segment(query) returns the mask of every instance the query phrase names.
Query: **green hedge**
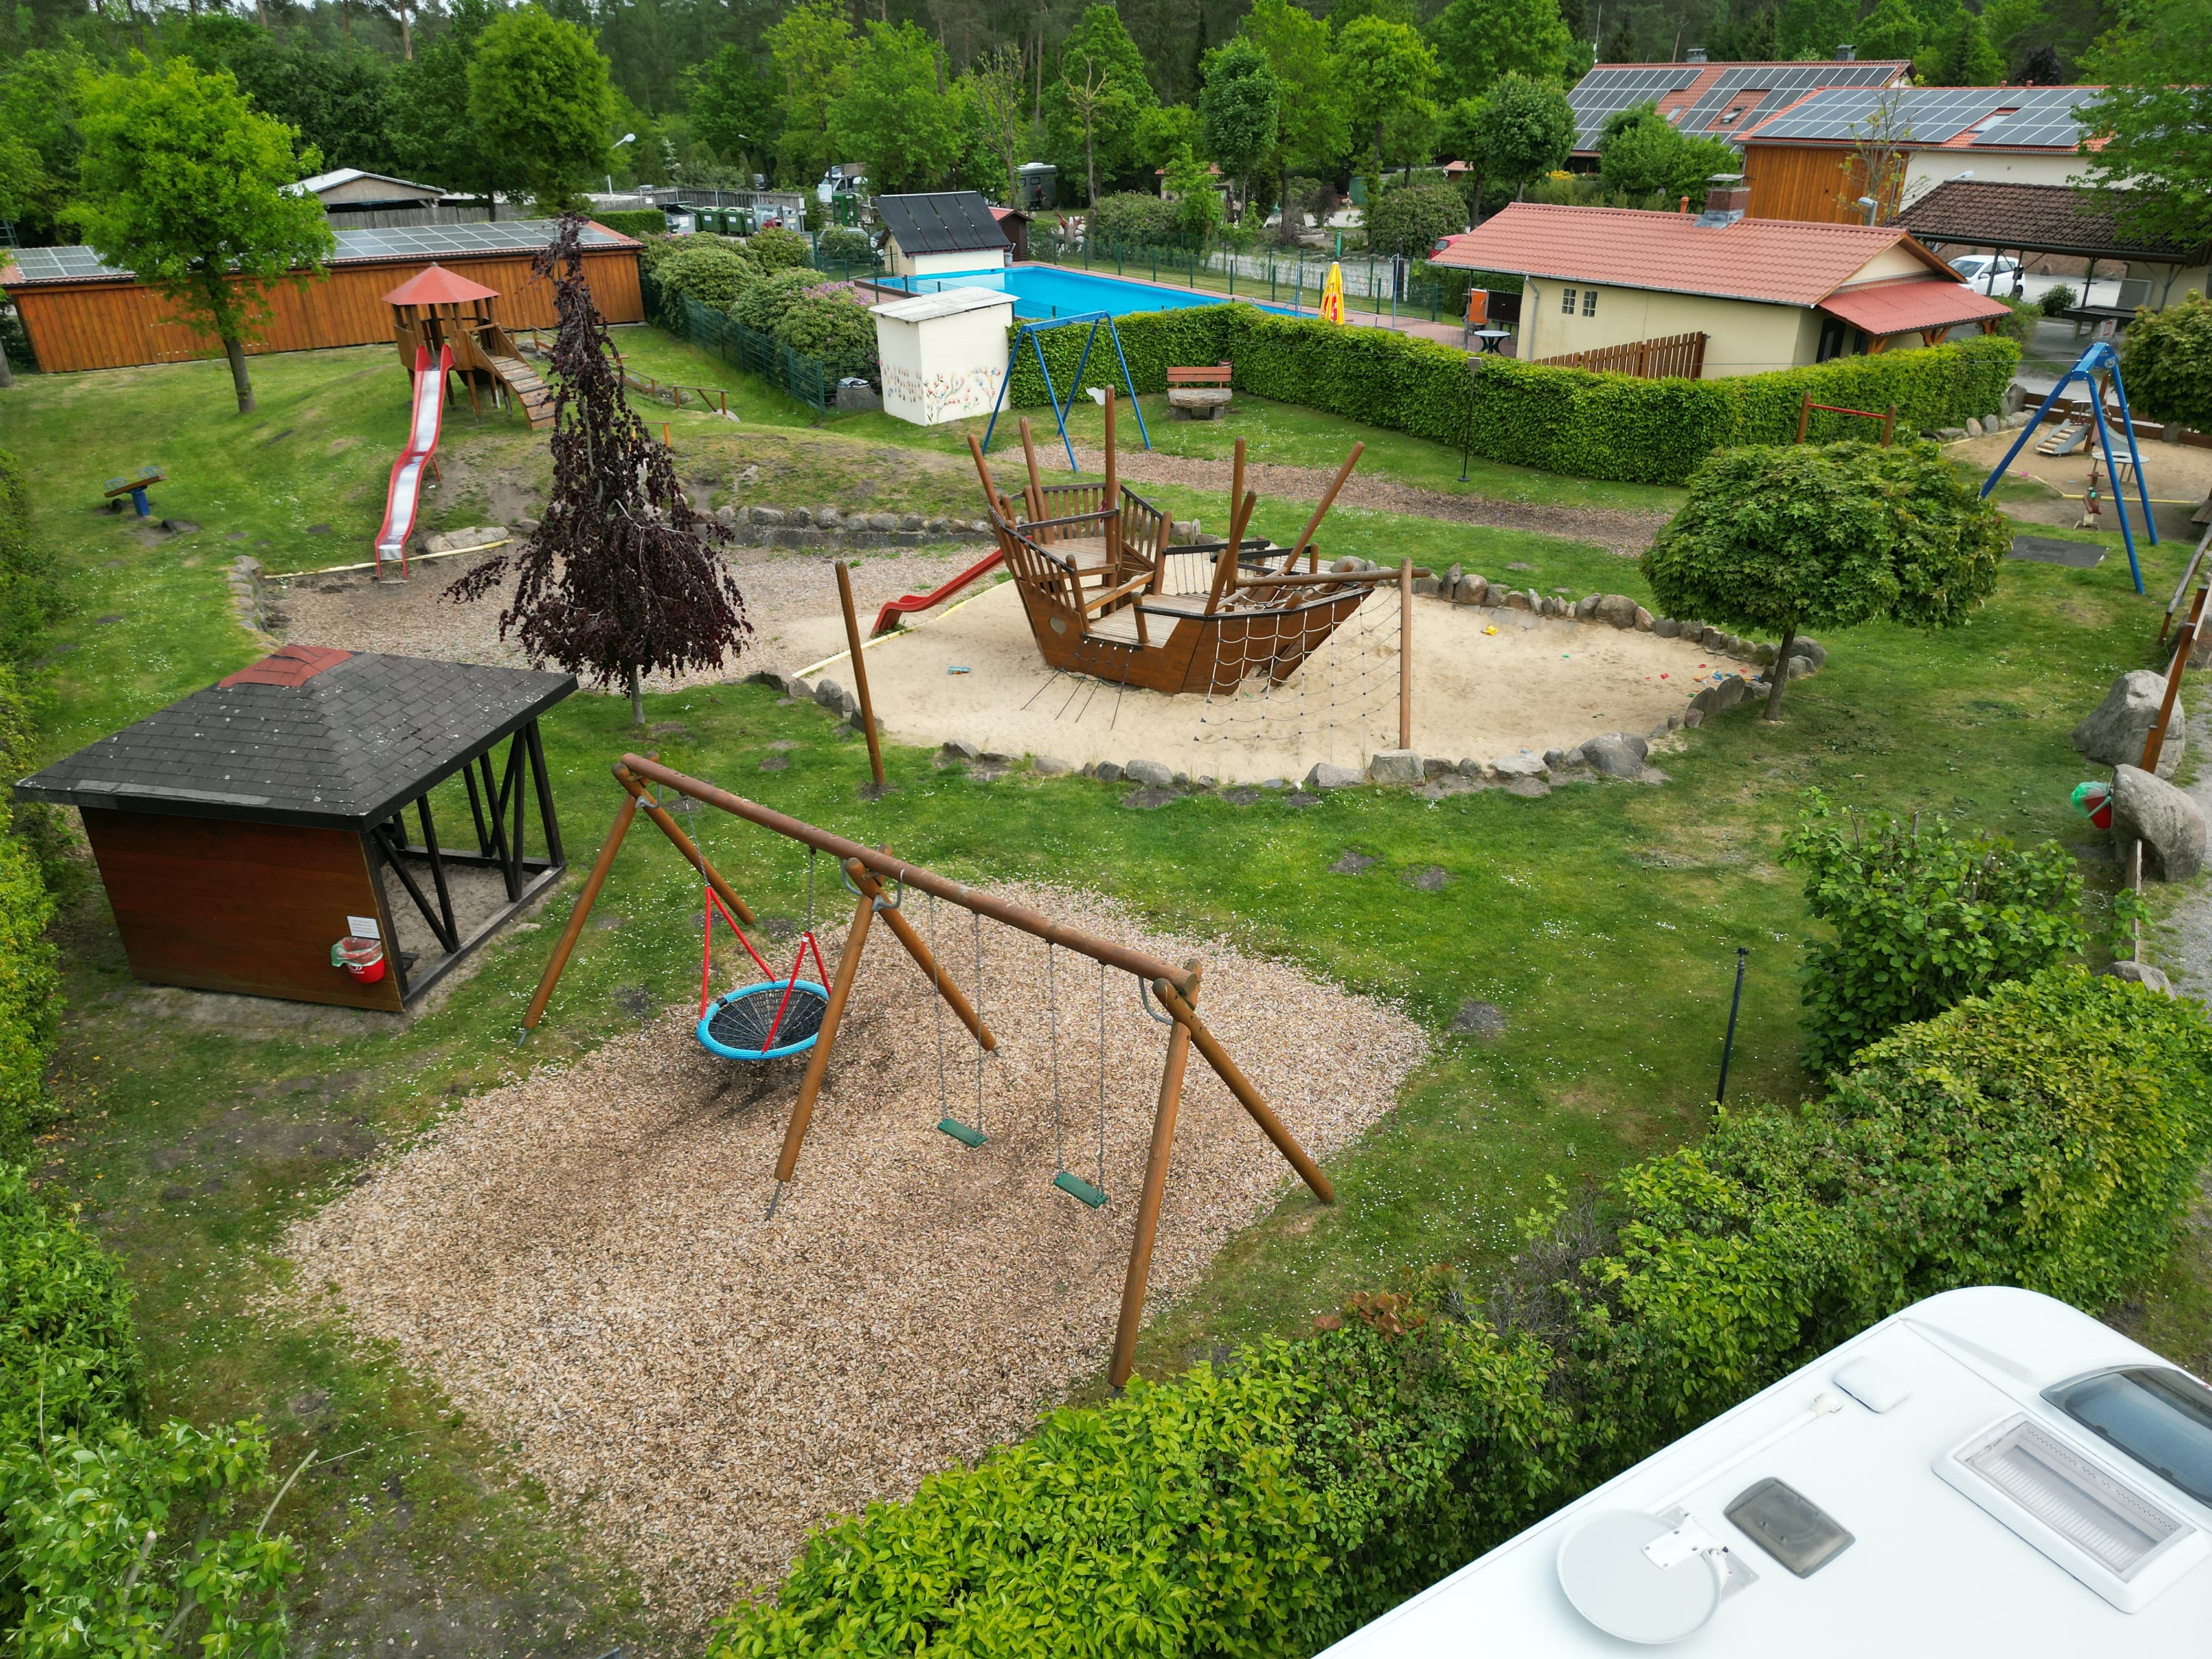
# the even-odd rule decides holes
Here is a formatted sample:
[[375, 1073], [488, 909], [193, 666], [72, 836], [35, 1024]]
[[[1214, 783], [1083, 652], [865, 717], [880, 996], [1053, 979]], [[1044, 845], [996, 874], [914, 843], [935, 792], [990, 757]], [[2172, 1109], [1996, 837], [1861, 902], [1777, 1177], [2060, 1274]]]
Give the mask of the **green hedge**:
[[668, 231], [668, 222], [665, 214], [659, 209], [596, 212], [592, 216], [593, 221], [612, 232], [635, 238], [665, 234]]
[[55, 1217], [27, 1187], [21, 1167], [0, 1163], [0, 1443], [35, 1437], [41, 1402], [49, 1433], [93, 1432], [112, 1424], [137, 1422], [145, 1405], [141, 1362], [130, 1318], [129, 1297], [117, 1261], [82, 1235], [73, 1218]]
[[0, 449], [0, 664], [26, 662], [40, 651], [46, 626], [57, 607], [58, 593], [52, 556], [33, 536], [30, 496], [21, 466], [11, 452]]
[[[1715, 447], [1794, 441], [1802, 400], [1879, 410], [1895, 404], [1900, 429], [1915, 432], [1954, 425], [1999, 409], [2019, 354], [2015, 343], [1996, 338], [1851, 358], [1778, 373], [1705, 380], [1645, 380], [1483, 357], [1471, 394], [1468, 354], [1443, 343], [1375, 328], [1334, 325], [1235, 303], [1122, 316], [1116, 325], [1139, 392], [1164, 391], [1166, 367], [1232, 361], [1237, 389], [1456, 447], [1467, 441], [1482, 457], [1571, 476], [1677, 484]], [[1042, 335], [1056, 386], [1069, 386], [1087, 331], [1078, 325]], [[1025, 352], [1012, 377], [1010, 400], [1018, 407], [1048, 401], [1034, 353]], [[1866, 437], [1865, 423], [1820, 416], [1810, 436]], [[1085, 380], [1099, 385], [1118, 374], [1109, 350], [1102, 369], [1095, 352]]]
[[1310, 1341], [1267, 1344], [1091, 1408], [1057, 1411], [1034, 1437], [817, 1534], [771, 1604], [741, 1606], [718, 1626], [712, 1656], [1082, 1653], [1103, 1658], [1315, 1651], [1601, 1480], [1914, 1299], [1965, 1285], [2010, 1283], [2097, 1307], [2154, 1265], [2169, 1248], [2212, 1145], [2212, 1026], [2199, 1006], [2073, 968], [2004, 986], [1866, 1049], [1857, 1069], [1805, 1109], [1726, 1114], [1705, 1141], [1633, 1166], [1597, 1201], [1531, 1224], [1531, 1242], [1500, 1284], [1480, 1288], [1440, 1270], [1401, 1293], [1361, 1297]]
[[[32, 1130], [47, 1120], [44, 1075], [57, 1034], [61, 988], [55, 948], [46, 932], [55, 911], [36, 846], [16, 832], [15, 813], [43, 813], [44, 808], [18, 806], [0, 793], [0, 1157], [20, 1154]], [[0, 663], [0, 775], [12, 780], [30, 768], [30, 724], [27, 708], [14, 671]]]

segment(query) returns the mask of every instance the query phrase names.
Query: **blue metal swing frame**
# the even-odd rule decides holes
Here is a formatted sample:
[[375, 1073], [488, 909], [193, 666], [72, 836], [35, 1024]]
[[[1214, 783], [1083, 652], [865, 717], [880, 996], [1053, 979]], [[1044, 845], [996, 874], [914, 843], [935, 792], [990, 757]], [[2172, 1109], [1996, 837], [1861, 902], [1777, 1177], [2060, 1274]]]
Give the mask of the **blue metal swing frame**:
[[[988, 455], [996, 420], [1005, 404], [1024, 342], [1033, 346], [1073, 472], [1079, 472], [1064, 415], [1083, 386], [1083, 375], [1102, 323], [1108, 331], [1119, 364], [1130, 408], [1136, 415], [1145, 450], [1152, 448], [1124, 351], [1110, 313], [1101, 310], [1073, 314], [1052, 320], [1021, 324], [1009, 353], [1007, 367], [981, 447]], [[1078, 363], [1065, 406], [1058, 394], [1038, 337], [1042, 332], [1089, 323], [1090, 331]]]
[[[2045, 398], [2018, 439], [1986, 479], [1978, 494], [1984, 499], [2005, 475], [2019, 452], [2039, 430], [2043, 418], [2057, 399], [2078, 378], [2083, 384], [2093, 421], [2105, 459], [2108, 480], [2117, 480], [2117, 470], [2101, 396], [2092, 377], [2098, 369], [2109, 370], [2120, 409], [2128, 452], [2132, 461], [2146, 528], [2151, 545], [2157, 546], [2159, 540], [2117, 355], [2109, 341], [2094, 341]], [[2123, 489], [2113, 485], [2112, 497], [2118, 517], [2136, 593], [2145, 592]]]

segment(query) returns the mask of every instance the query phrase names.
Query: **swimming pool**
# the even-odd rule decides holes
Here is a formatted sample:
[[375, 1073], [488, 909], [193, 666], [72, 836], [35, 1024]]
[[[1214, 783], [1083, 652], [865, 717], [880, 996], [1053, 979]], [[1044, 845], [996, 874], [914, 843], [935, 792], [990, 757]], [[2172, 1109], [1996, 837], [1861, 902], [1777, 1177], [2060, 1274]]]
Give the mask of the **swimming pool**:
[[[1048, 266], [1027, 264], [916, 277], [886, 276], [877, 279], [881, 287], [927, 295], [946, 289], [985, 287], [1001, 289], [1013, 295], [1016, 318], [1026, 321], [1103, 310], [1113, 316], [1227, 302], [1228, 295], [1210, 290], [1179, 289]], [[1261, 304], [1260, 308], [1293, 315], [1290, 307]]]

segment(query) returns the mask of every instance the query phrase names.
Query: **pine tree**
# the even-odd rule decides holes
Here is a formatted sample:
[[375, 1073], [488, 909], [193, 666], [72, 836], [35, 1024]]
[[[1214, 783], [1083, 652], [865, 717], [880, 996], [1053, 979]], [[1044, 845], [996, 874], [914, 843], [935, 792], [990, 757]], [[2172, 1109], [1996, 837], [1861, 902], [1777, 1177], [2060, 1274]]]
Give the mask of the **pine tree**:
[[623, 684], [631, 698], [634, 724], [643, 725], [642, 675], [720, 667], [750, 633], [742, 596], [712, 549], [729, 538], [722, 526], [695, 513], [677, 479], [668, 449], [653, 442], [643, 422], [629, 406], [608, 336], [584, 276], [580, 246], [585, 219], [572, 213], [561, 218], [556, 240], [532, 262], [536, 275], [555, 278], [558, 331], [552, 362], [556, 383], [553, 495], [541, 525], [512, 561], [503, 554], [474, 568], [446, 591], [455, 602], [474, 602], [494, 590], [512, 566], [518, 578], [513, 599], [499, 619], [501, 639], [513, 629], [532, 662], [549, 662], [607, 685]]

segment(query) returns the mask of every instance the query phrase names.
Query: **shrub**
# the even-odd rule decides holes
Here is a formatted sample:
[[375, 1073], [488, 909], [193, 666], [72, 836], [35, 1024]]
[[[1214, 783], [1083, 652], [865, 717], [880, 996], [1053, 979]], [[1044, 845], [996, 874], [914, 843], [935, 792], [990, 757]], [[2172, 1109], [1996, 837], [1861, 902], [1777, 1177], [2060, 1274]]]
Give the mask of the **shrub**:
[[772, 273], [807, 264], [811, 248], [807, 237], [800, 232], [775, 226], [757, 233], [744, 243], [750, 259], [763, 271]]
[[[56, 950], [46, 932], [56, 910], [42, 865], [64, 858], [49, 808], [13, 802], [0, 795], [0, 1157], [20, 1152], [32, 1131], [48, 1119], [44, 1076], [56, 1036], [61, 996]], [[29, 769], [30, 732], [27, 708], [13, 671], [0, 663], [0, 773], [12, 779]]]
[[815, 263], [824, 270], [836, 265], [867, 265], [872, 267], [875, 263], [874, 243], [865, 232], [848, 227], [839, 227], [823, 232], [818, 238], [815, 252]]
[[[2009, 537], [1999, 511], [1961, 485], [1934, 445], [1907, 443], [1884, 449], [1863, 443], [1730, 448], [1713, 453], [1692, 477], [1689, 500], [1644, 556], [1642, 567], [1658, 605], [1672, 614], [1780, 633], [1783, 662], [1797, 630], [1809, 627], [1847, 627], [1884, 618], [1924, 628], [1958, 625], [1993, 591]], [[1787, 672], [1775, 673], [1765, 717], [1778, 720]]]
[[594, 222], [608, 229], [627, 236], [641, 239], [650, 235], [665, 235], [668, 228], [666, 215], [659, 209], [593, 212], [591, 216]]
[[2047, 318], [2057, 318], [2079, 303], [2079, 297], [2073, 287], [2059, 283], [2045, 291], [2036, 302], [2042, 315]]
[[1088, 237], [1093, 245], [1147, 246], [1172, 242], [1176, 237], [1174, 205], [1156, 196], [1127, 191], [1102, 197], [1091, 214]]
[[2136, 410], [2159, 420], [2200, 429], [2212, 428], [2212, 303], [2202, 292], [2192, 292], [2162, 312], [2140, 311], [2123, 337], [2121, 376]]
[[831, 376], [873, 378], [878, 372], [874, 320], [865, 302], [846, 286], [837, 285], [799, 291], [773, 326], [775, 337], [800, 354], [820, 361]]
[[672, 308], [680, 318], [682, 297], [687, 295], [717, 311], [727, 311], [748, 287], [760, 278], [761, 270], [726, 243], [686, 239], [686, 245], [661, 258], [652, 273], [661, 288], [664, 308]]
[[0, 1163], [0, 1445], [36, 1435], [40, 1411], [50, 1432], [96, 1434], [114, 1424], [136, 1422], [144, 1407], [141, 1361], [130, 1322], [128, 1295], [117, 1261], [82, 1233], [73, 1218], [53, 1216], [27, 1185], [23, 1170]]
[[[1572, 476], [1679, 484], [1716, 448], [1728, 444], [1790, 442], [1803, 399], [1860, 409], [1897, 405], [1902, 430], [1949, 426], [1998, 407], [2019, 355], [2015, 343], [1996, 338], [1846, 359], [1780, 373], [1709, 380], [1650, 380], [1486, 357], [1471, 370], [1469, 355], [1448, 345], [1379, 329], [1346, 327], [1229, 304], [1120, 317], [1116, 324], [1139, 392], [1163, 391], [1166, 366], [1232, 360], [1237, 389], [1403, 432], [1498, 460]], [[1041, 336], [1058, 385], [1065, 385], [1081, 352], [1085, 330], [1069, 328]], [[1008, 393], [1017, 406], [1044, 405], [1044, 384], [1026, 351]]]
[[738, 324], [763, 333], [773, 333], [786, 311], [804, 294], [830, 283], [831, 277], [809, 268], [801, 266], [781, 270], [756, 278], [744, 286], [727, 311], [730, 317]]
[[1817, 790], [1798, 826], [1785, 840], [1783, 862], [1806, 872], [1806, 895], [1813, 915], [1834, 928], [1834, 939], [1808, 941], [1802, 973], [1808, 1068], [1820, 1073], [1842, 1068], [1858, 1050], [1902, 1024], [1930, 1017], [2000, 981], [2024, 978], [2085, 947], [2088, 935], [2081, 914], [2082, 883], [2071, 855], [2055, 842], [2021, 851], [2000, 836], [1956, 837], [1940, 817], [1923, 828], [1886, 817], [1874, 824], [1853, 823], [1849, 839]]
[[1468, 229], [1468, 205], [1456, 190], [1444, 185], [1417, 184], [1389, 190], [1367, 208], [1365, 217], [1368, 246], [1379, 252], [1401, 252], [1417, 259], [1425, 258], [1437, 240]]
[[2154, 1265], [2170, 1245], [2212, 1146], [2212, 1026], [2200, 1006], [2075, 969], [2051, 969], [1893, 1033], [1802, 1111], [1727, 1112], [1704, 1141], [1633, 1165], [1603, 1195], [1531, 1220], [1526, 1248], [1487, 1297], [1454, 1270], [1432, 1271], [1400, 1292], [1358, 1296], [1308, 1341], [1267, 1343], [1091, 1408], [1056, 1411], [1034, 1437], [817, 1534], [773, 1602], [741, 1606], [718, 1625], [710, 1659], [946, 1652], [987, 1659], [1037, 1652], [1041, 1632], [1079, 1630], [1099, 1659], [1314, 1651], [1625, 1466], [1912, 1300], [1968, 1284], [2015, 1285], [2098, 1306]]

